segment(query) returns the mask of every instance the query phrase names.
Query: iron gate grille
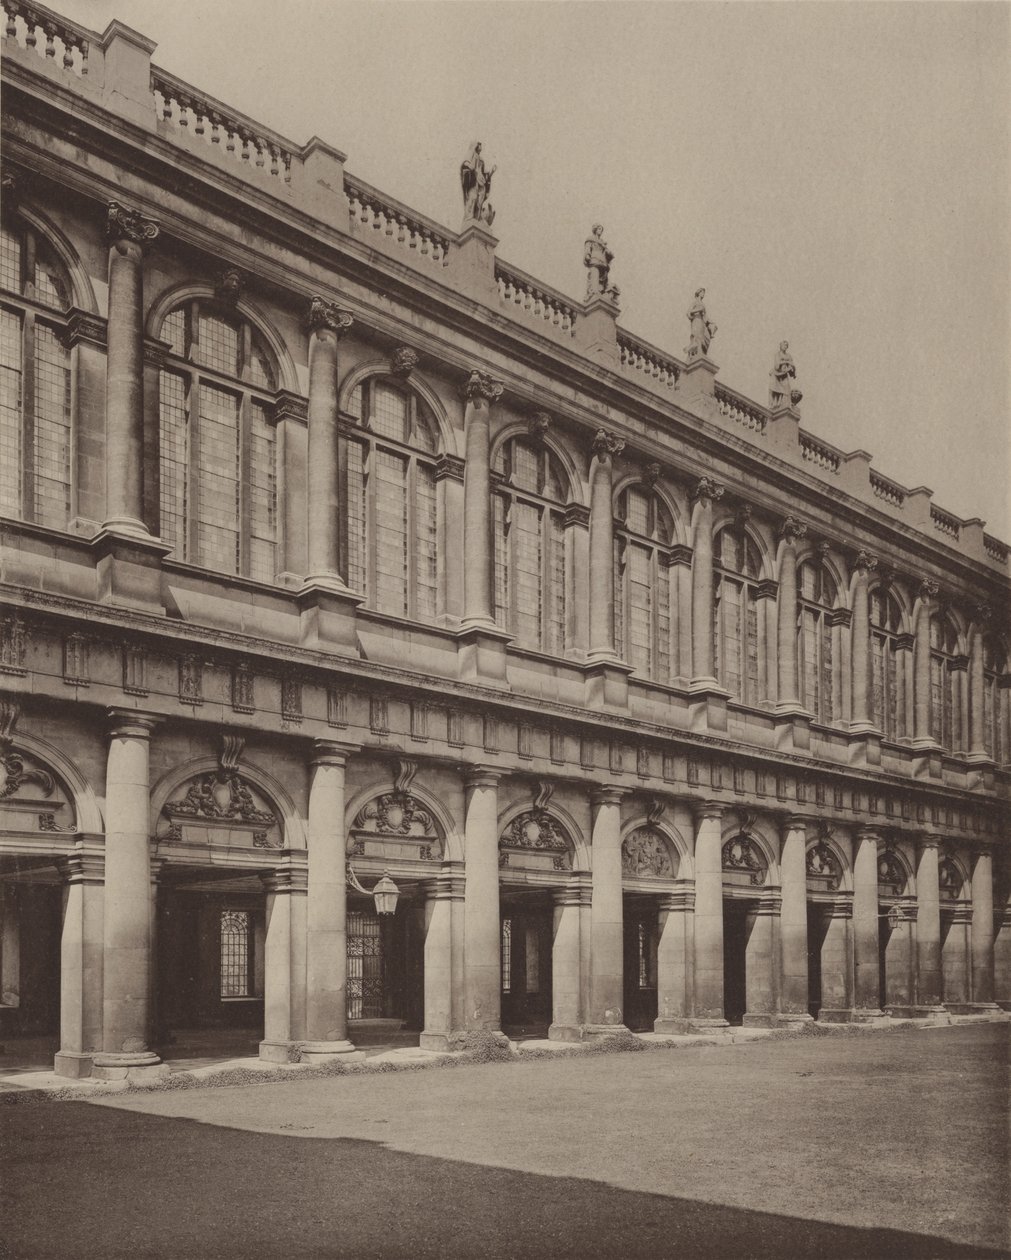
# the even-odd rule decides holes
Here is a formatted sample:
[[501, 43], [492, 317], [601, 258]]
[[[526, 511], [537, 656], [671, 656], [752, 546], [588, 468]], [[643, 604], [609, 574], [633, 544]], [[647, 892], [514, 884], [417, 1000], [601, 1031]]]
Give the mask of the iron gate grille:
[[383, 1018], [384, 1012], [385, 984], [385, 963], [378, 915], [366, 912], [348, 911], [347, 966], [347, 1015], [349, 1019]]

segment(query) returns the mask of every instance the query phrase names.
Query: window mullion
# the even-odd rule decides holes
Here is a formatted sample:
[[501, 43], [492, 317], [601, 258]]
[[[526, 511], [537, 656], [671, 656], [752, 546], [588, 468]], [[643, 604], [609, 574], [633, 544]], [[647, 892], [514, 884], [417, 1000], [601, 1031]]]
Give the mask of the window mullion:
[[[408, 455], [405, 482], [406, 508], [406, 580], [407, 586], [405, 604], [408, 617], [414, 620], [417, 616], [418, 596], [417, 588], [418, 566], [416, 535], [416, 458], [412, 455]], [[414, 424], [413, 413], [414, 401], [413, 396], [410, 401], [409, 426], [412, 434]]]
[[[251, 439], [252, 408], [249, 393], [242, 392], [237, 420], [239, 431], [239, 478], [237, 510], [238, 514], [237, 526], [239, 531], [238, 548], [238, 573], [248, 576], [250, 572], [252, 547], [251, 540], [252, 518], [251, 492], [252, 472]], [[249, 325], [245, 323], [244, 328], [248, 335]]]
[[23, 317], [22, 336], [22, 378], [21, 383], [22, 401], [22, 498], [24, 519], [31, 522], [36, 520], [35, 486], [37, 461], [36, 438], [35, 324], [35, 314], [26, 310]]
[[189, 375], [186, 401], [187, 467], [185, 549], [184, 559], [191, 563], [200, 563], [199, 544], [199, 523], [201, 492], [199, 469], [200, 451], [200, 393], [201, 385], [199, 375], [191, 371]]

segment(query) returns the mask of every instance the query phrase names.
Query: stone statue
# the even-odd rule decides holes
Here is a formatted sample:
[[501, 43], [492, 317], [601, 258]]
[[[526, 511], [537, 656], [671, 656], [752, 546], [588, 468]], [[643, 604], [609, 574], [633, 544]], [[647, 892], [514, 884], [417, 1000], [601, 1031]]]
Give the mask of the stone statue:
[[465, 210], [464, 219], [465, 223], [472, 220], [483, 223], [490, 228], [496, 213], [488, 200], [493, 176], [497, 167], [486, 168], [482, 154], [482, 143], [478, 141], [473, 144], [467, 157], [461, 165], [460, 171]]
[[789, 343], [785, 340], [780, 343], [770, 375], [770, 409], [795, 406], [802, 400], [803, 394], [790, 383], [796, 380], [796, 370], [793, 358], [789, 352]]
[[686, 353], [689, 358], [707, 355], [710, 344], [717, 331], [715, 323], [707, 320], [705, 304], [705, 288], [699, 288], [695, 293], [693, 304], [687, 314], [690, 322], [690, 338]]
[[591, 235], [585, 240], [584, 257], [584, 264], [587, 268], [587, 300], [602, 296], [616, 301], [620, 292], [617, 286], [609, 284], [610, 266], [614, 257], [603, 238], [603, 224], [594, 224], [591, 230]]

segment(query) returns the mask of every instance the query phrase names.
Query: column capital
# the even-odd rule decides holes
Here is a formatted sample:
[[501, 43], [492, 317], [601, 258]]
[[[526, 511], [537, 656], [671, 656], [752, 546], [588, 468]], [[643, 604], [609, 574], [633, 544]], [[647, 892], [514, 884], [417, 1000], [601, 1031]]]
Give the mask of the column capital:
[[697, 824], [707, 819], [722, 819], [725, 806], [717, 801], [702, 801], [700, 802], [693, 802], [692, 807], [694, 816]]
[[308, 872], [304, 865], [286, 865], [260, 874], [259, 878], [266, 892], [275, 894], [288, 895], [295, 893], [306, 893], [308, 884]]
[[777, 536], [785, 542], [791, 544], [806, 536], [808, 526], [793, 515], [787, 515], [780, 524], [777, 530]]
[[690, 493], [692, 502], [699, 501], [707, 505], [723, 497], [724, 487], [708, 477], [703, 476], [696, 484]]
[[314, 739], [313, 744], [313, 756], [310, 763], [314, 766], [324, 765], [339, 766], [345, 765], [349, 757], [360, 750], [360, 745], [348, 744], [326, 739]]
[[595, 456], [600, 460], [612, 457], [621, 453], [625, 447], [625, 441], [600, 427], [592, 440], [592, 449]]
[[463, 768], [464, 781], [467, 788], [488, 787], [493, 787], [497, 785], [502, 776], [503, 772], [500, 768], [480, 765], [468, 765]]
[[310, 332], [331, 331], [339, 336], [352, 328], [354, 321], [353, 317], [349, 312], [338, 307], [336, 303], [331, 302], [317, 295], [310, 298], [308, 317]]
[[878, 565], [878, 558], [865, 549], [861, 548], [854, 552], [852, 560], [853, 569], [858, 576], [868, 576], [870, 572], [874, 571]]
[[595, 788], [591, 793], [591, 802], [594, 806], [609, 805], [617, 805], [632, 789], [607, 785]]
[[782, 824], [785, 829], [789, 831], [802, 831], [806, 833], [806, 829], [814, 821], [805, 815], [787, 813], [782, 816]]
[[929, 578], [925, 578], [920, 581], [917, 593], [920, 598], [926, 601], [931, 601], [936, 598], [939, 592], [939, 586], [936, 580]]
[[60, 858], [57, 862], [57, 867], [64, 881], [68, 884], [92, 884], [99, 885], [104, 883], [105, 860], [104, 849], [86, 848], [79, 842], [74, 851]]
[[876, 844], [882, 843], [883, 838], [883, 834], [880, 828], [869, 826], [859, 826], [854, 833], [857, 839], [866, 839], [871, 840]]
[[106, 231], [109, 242], [114, 245], [124, 241], [143, 246], [155, 240], [160, 235], [160, 226], [157, 221], [144, 215], [140, 212], [113, 199], [107, 205]]
[[504, 389], [502, 382], [495, 380], [488, 374], [475, 370], [470, 373], [462, 388], [462, 394], [467, 402], [484, 402], [490, 404], [499, 401]]
[[941, 846], [941, 837], [928, 831], [915, 836], [916, 849], [918, 854], [932, 849], [939, 850]]
[[106, 712], [110, 723], [110, 736], [114, 738], [128, 737], [148, 740], [152, 731], [164, 720], [159, 716], [125, 709], [111, 708]]

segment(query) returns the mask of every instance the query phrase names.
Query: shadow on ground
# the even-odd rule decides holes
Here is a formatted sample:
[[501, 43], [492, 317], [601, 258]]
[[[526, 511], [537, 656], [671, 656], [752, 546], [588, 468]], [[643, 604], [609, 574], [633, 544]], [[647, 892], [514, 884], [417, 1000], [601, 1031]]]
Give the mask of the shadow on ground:
[[949, 1260], [1004, 1256], [1008, 1253], [887, 1229], [861, 1229], [613, 1188], [606, 1183], [534, 1174], [398, 1152], [372, 1141], [269, 1135], [68, 1102], [27, 1104], [3, 1109], [1, 1170], [5, 1204], [2, 1255], [13, 1260], [73, 1256], [78, 1260], [154, 1257], [187, 1260], [289, 1256], [440, 1260], [589, 1258], [750, 1257], [832, 1260]]

